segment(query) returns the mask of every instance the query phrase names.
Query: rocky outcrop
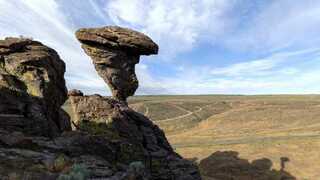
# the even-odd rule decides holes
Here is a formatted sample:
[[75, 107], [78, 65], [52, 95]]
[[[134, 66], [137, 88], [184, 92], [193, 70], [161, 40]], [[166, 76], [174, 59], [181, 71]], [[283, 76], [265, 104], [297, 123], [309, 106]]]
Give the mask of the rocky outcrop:
[[158, 46], [147, 36], [139, 32], [125, 28], [114, 26], [109, 26], [101, 28], [88, 28], [77, 30], [76, 35], [77, 39], [82, 43], [82, 47], [85, 51], [92, 59], [98, 73], [110, 87], [114, 97], [118, 100], [126, 102], [127, 97], [133, 95], [138, 87], [138, 81], [135, 72], [135, 64], [139, 63], [139, 59], [140, 55], [149, 55], [158, 53]]
[[25, 134], [17, 129], [13, 132], [0, 125], [0, 180], [16, 180], [25, 179], [40, 180], [44, 179], [48, 180], [81, 179], [133, 180], [199, 180], [200, 178], [197, 168], [194, 164], [182, 158], [175, 153], [165, 137], [164, 133], [147, 118], [140, 114], [135, 112], [119, 101], [102, 97], [98, 95], [90, 96], [83, 96], [79, 92], [72, 95], [70, 99], [78, 119], [75, 123], [77, 127], [77, 131], [67, 131], [54, 139], [46, 137]]
[[146, 172], [150, 175], [150, 179], [170, 179], [193, 180], [200, 179], [197, 167], [192, 163], [184, 159], [176, 153], [173, 150], [166, 138], [163, 131], [155, 125], [146, 117], [132, 110], [125, 104], [119, 101], [97, 95], [89, 96], [83, 96], [79, 93], [70, 97], [70, 101], [74, 111], [74, 121], [76, 126], [80, 131], [105, 137], [117, 142], [120, 146], [119, 154], [123, 154], [119, 157], [119, 161], [128, 165], [133, 162], [141, 162], [146, 168]]
[[30, 179], [34, 180], [51, 179], [96, 179], [119, 180], [200, 180], [199, 171], [193, 163], [184, 159], [173, 150], [166, 138], [164, 132], [155, 125], [146, 117], [130, 109], [125, 101], [128, 96], [133, 94], [138, 86], [133, 66], [139, 61], [139, 55], [156, 53], [158, 48], [150, 39], [140, 33], [116, 27], [106, 27], [101, 33], [98, 29], [95, 36], [92, 30], [80, 30], [77, 34], [84, 47], [94, 59], [95, 66], [112, 88], [115, 99], [106, 98], [99, 95], [85, 96], [80, 90], [73, 90], [68, 93], [74, 114], [73, 123], [77, 130], [72, 131], [68, 115], [59, 107], [65, 102], [67, 95], [64, 78], [65, 65], [56, 52], [40, 43], [28, 39], [10, 38], [0, 41], [0, 180], [7, 180]]
[[81, 29], [76, 32], [76, 36], [81, 43], [84, 50], [92, 59], [96, 69], [100, 75], [108, 84], [112, 91], [114, 99], [106, 98], [99, 95], [84, 96], [82, 92], [75, 90], [70, 91], [69, 98], [73, 111], [73, 123], [79, 131], [102, 136], [116, 142], [120, 145], [119, 154], [121, 154], [118, 160], [127, 165], [134, 162], [141, 162], [146, 169], [148, 179], [160, 180], [195, 180], [200, 179], [200, 175], [196, 166], [175, 153], [166, 138], [163, 131], [146, 117], [136, 112], [129, 108], [126, 102], [127, 97], [133, 95], [138, 87], [138, 81], [135, 72], [135, 66], [139, 61], [139, 55], [145, 55], [156, 54], [158, 51], [158, 46], [149, 38], [143, 34], [129, 29], [112, 26], [100, 28]]
[[80, 90], [73, 90], [68, 93], [72, 110], [73, 124], [76, 130], [72, 131], [68, 116], [60, 108], [66, 99], [67, 95], [64, 78], [65, 65], [55, 51], [38, 42], [26, 39], [8, 38], [0, 42], [0, 174], [0, 180], [12, 180], [29, 179], [36, 180], [95, 179], [118, 180], [201, 180], [198, 169], [192, 162], [184, 159], [175, 152], [167, 140], [163, 131], [155, 125], [146, 117], [130, 109], [125, 101], [129, 95], [133, 95], [138, 85], [133, 66], [139, 61], [139, 55], [157, 53], [158, 47], [147, 37], [137, 32], [117, 27], [106, 27], [101, 29], [83, 29], [78, 31], [77, 35], [87, 53], [92, 57], [97, 70], [102, 77], [109, 83], [115, 98], [106, 98], [99, 95], [85, 96]]
[[64, 78], [65, 68], [65, 64], [54, 50], [44, 45], [39, 42], [28, 39], [20, 38], [7, 38], [0, 41], [0, 124], [1, 128], [10, 131], [20, 131], [32, 135], [51, 136], [57, 136], [63, 131], [71, 129], [69, 118], [67, 114], [60, 108], [67, 98], [67, 91]]

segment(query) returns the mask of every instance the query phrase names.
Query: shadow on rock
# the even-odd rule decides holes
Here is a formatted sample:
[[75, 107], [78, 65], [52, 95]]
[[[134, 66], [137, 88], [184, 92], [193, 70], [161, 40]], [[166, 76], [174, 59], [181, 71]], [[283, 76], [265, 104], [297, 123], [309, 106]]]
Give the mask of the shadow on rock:
[[281, 157], [281, 170], [279, 171], [271, 168], [273, 164], [270, 159], [264, 158], [259, 159], [255, 160], [250, 163], [247, 159], [242, 159], [238, 157], [239, 153], [234, 151], [227, 151], [221, 152], [219, 151], [214, 153], [200, 162], [199, 166], [201, 173], [205, 180], [296, 180], [296, 178], [289, 173], [285, 171], [285, 163], [289, 161], [289, 158], [285, 157]]
[[39, 97], [33, 96], [29, 94], [24, 91], [19, 91], [1, 87], [1, 83], [0, 86], [0, 128], [12, 132], [22, 132], [29, 135], [45, 136], [50, 137], [56, 136], [63, 131], [67, 130], [71, 130], [70, 119], [69, 115], [60, 107], [55, 107], [55, 112], [58, 114], [52, 117], [47, 111], [48, 108], [44, 99]]

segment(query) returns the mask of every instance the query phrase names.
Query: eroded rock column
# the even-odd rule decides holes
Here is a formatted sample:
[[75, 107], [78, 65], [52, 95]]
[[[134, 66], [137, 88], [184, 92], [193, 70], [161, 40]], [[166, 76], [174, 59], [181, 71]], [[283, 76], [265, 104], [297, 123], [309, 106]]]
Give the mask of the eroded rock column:
[[125, 28], [114, 26], [107, 26], [100, 28], [87, 28], [79, 29], [76, 33], [77, 39], [82, 43], [82, 47], [85, 51], [92, 59], [95, 67], [99, 75], [101, 76], [111, 89], [113, 97], [121, 101], [126, 102], [127, 97], [134, 95], [135, 92], [138, 87], [138, 80], [135, 73], [135, 66], [139, 61], [140, 55], [149, 55], [158, 53], [158, 45], [153, 42], [149, 37], [139, 32]]

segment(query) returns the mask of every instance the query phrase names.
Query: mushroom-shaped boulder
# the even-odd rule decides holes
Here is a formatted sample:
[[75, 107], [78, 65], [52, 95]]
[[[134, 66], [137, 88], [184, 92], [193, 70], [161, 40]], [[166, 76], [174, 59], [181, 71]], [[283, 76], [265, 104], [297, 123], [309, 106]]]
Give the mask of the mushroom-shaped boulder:
[[108, 26], [100, 28], [87, 28], [79, 29], [76, 33], [77, 39], [82, 43], [82, 47], [85, 51], [92, 59], [98, 73], [110, 87], [114, 98], [121, 101], [126, 102], [127, 97], [133, 95], [138, 87], [138, 81], [135, 72], [135, 64], [139, 63], [140, 55], [149, 55], [158, 53], [158, 45], [152, 41], [149, 37], [139, 32], [130, 29], [114, 26]]

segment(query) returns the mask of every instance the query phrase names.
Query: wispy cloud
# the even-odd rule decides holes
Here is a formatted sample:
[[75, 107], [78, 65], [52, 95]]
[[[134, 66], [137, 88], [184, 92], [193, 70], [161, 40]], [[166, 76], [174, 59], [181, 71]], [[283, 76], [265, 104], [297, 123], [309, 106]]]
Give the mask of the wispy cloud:
[[295, 63], [294, 60], [301, 57], [306, 58], [306, 56], [310, 55], [311, 54], [319, 53], [320, 49], [316, 48], [311, 48], [313, 49], [309, 49], [298, 51], [284, 52], [272, 54], [265, 58], [256, 60], [242, 62], [240, 63], [233, 64], [229, 66], [221, 68], [214, 68], [210, 71], [212, 75], [236, 76], [251, 76], [268, 75], [272, 73], [274, 73], [274, 68], [279, 67], [284, 69], [281, 70], [277, 72], [281, 72], [286, 74], [294, 72], [295, 72], [292, 67], [288, 69], [282, 66], [282, 63]]
[[[316, 48], [299, 51], [294, 51], [272, 54], [262, 59], [258, 59], [234, 64], [220, 68], [214, 68], [214, 66], [196, 66], [179, 70], [176, 76], [172, 77], [149, 78], [147, 81], [150, 87], [166, 89], [169, 90], [163, 93], [165, 94], [169, 93], [174, 94], [226, 94], [252, 94], [285, 93], [318, 93], [316, 81], [320, 80], [320, 73], [317, 71], [320, 67], [320, 62], [312, 68], [307, 65], [308, 69], [304, 68], [305, 64], [317, 60], [320, 49]], [[148, 68], [145, 68], [146, 74], [151, 74], [147, 72]]]

